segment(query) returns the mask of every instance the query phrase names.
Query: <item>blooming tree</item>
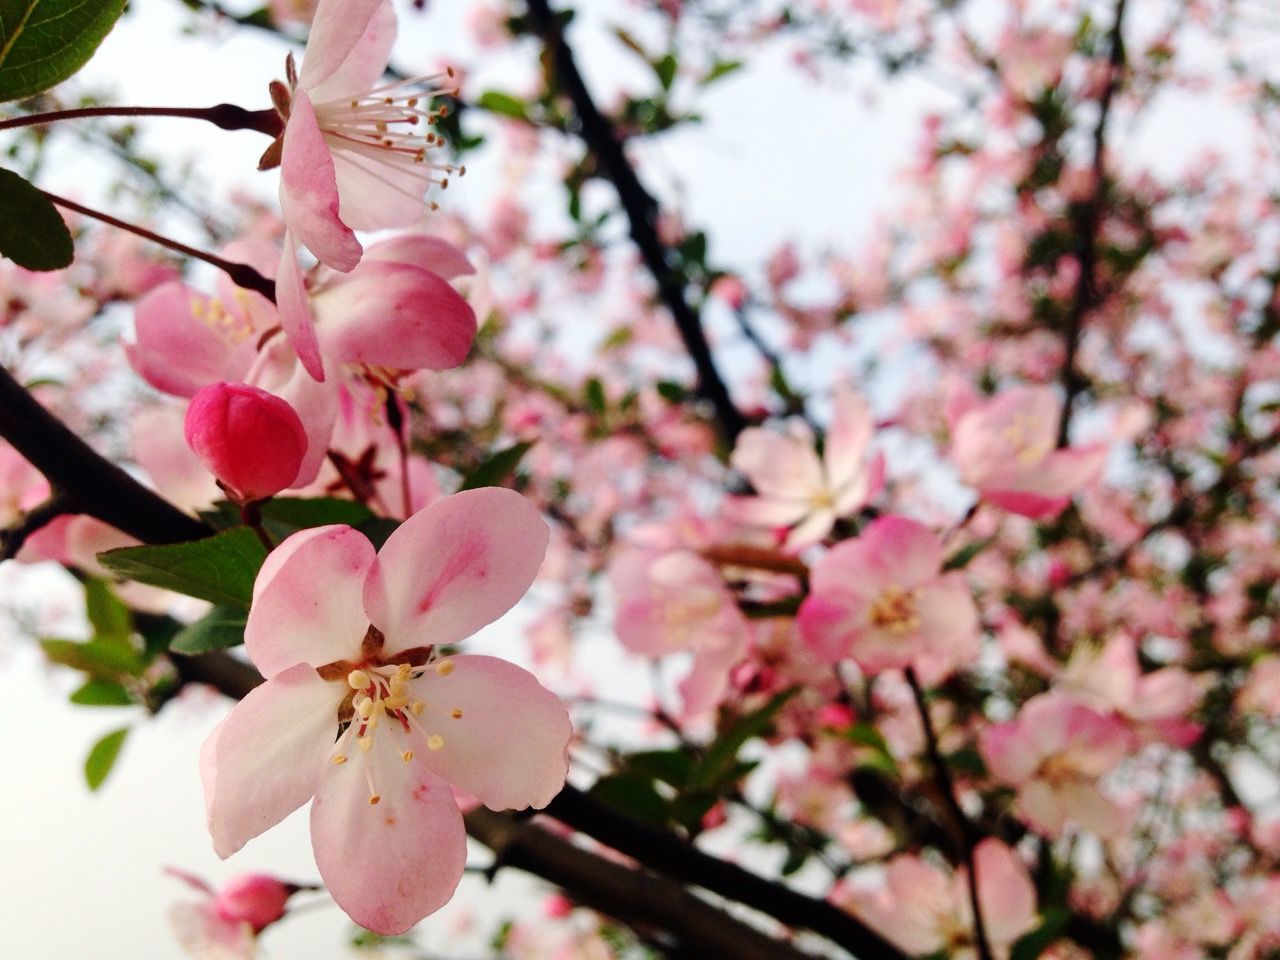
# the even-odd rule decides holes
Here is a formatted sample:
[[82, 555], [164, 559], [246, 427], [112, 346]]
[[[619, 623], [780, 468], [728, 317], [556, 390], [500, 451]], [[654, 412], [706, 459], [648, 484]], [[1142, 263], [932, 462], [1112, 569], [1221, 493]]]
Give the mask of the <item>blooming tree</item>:
[[[641, 2], [553, 7], [545, 0], [463, 3], [465, 37], [436, 37], [434, 54], [396, 41], [428, 4], [379, 0], [282, 1], [257, 10], [194, 0], [138, 2], [0, 1], [0, 321], [0, 543], [41, 598], [73, 590], [88, 635], [55, 633], [54, 599], [11, 598], [13, 634], [31, 634], [60, 676], [78, 675], [71, 703], [129, 717], [88, 750], [89, 787], [127, 790], [125, 772], [106, 780], [135, 726], [163, 723], [185, 703], [219, 718], [196, 756], [205, 807], [183, 812], [224, 859], [308, 803], [315, 876], [248, 874], [213, 883], [170, 867], [200, 898], [171, 908], [176, 942], [196, 957], [248, 958], [312, 904], [335, 904], [356, 926], [349, 946], [453, 956], [454, 943], [413, 929], [449, 903], [468, 869], [483, 883], [519, 871], [542, 883], [540, 910], [468, 896], [494, 958], [972, 958], [976, 960], [1280, 957], [1280, 458], [1280, 235], [1275, 12], [1254, 0]], [[732, 262], [717, 224], [702, 224], [656, 148], [697, 128], [713, 99], [772, 68], [817, 96], [861, 103], [909, 84], [937, 87], [907, 124], [914, 143], [880, 209], [827, 248], [777, 234], [771, 212], [819, 185], [792, 171], [751, 198], [760, 262]], [[280, 53], [256, 103], [193, 106], [119, 105], [84, 84], [95, 50], [164, 6], [198, 36], [253, 33]], [[203, 188], [200, 170], [149, 156], [137, 130], [194, 121], [265, 138], [239, 192]], [[61, 146], [92, 156], [101, 185], [60, 181]], [[601, 54], [632, 67], [611, 95], [584, 63]], [[471, 158], [482, 201], [455, 202], [446, 188]], [[817, 117], [797, 157], [830, 152]], [[1197, 138], [1196, 110], [1225, 125]]]

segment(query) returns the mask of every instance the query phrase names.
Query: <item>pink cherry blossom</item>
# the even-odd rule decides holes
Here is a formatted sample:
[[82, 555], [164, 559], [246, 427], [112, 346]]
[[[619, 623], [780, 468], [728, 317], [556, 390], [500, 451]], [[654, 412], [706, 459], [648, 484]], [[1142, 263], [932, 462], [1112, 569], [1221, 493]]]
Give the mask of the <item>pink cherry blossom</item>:
[[298, 884], [288, 883], [266, 874], [246, 874], [234, 877], [217, 890], [201, 878], [174, 868], [165, 868], [168, 874], [185, 883], [202, 895], [200, 901], [176, 903], [169, 910], [170, 925], [180, 945], [188, 954], [201, 960], [248, 960], [256, 953], [256, 936], [285, 915], [289, 898], [300, 890], [308, 888]]
[[[847, 884], [838, 895], [838, 901], [906, 953], [916, 956], [939, 954], [954, 960], [971, 960], [977, 956], [972, 909], [966, 871], [962, 868], [949, 875], [939, 867], [909, 853], [892, 858], [885, 869], [885, 886], [869, 893]], [[1011, 849], [992, 837], [979, 842], [974, 851], [979, 901], [987, 940], [995, 957], [1006, 960], [1014, 942], [1037, 926], [1036, 894], [1026, 867]]]
[[810, 593], [801, 606], [797, 620], [802, 638], [818, 658], [831, 663], [850, 658], [869, 673], [915, 665], [927, 679], [937, 678], [976, 659], [979, 649], [977, 610], [962, 573], [942, 573], [943, 547], [937, 536], [916, 521], [888, 515], [871, 522], [859, 537], [838, 543], [813, 566]]
[[307, 247], [320, 261], [340, 271], [349, 271], [360, 261], [363, 250], [353, 231], [409, 226], [424, 213], [424, 194], [432, 184], [445, 183], [453, 168], [427, 159], [440, 140], [430, 128], [442, 111], [427, 109], [431, 96], [454, 91], [452, 87], [424, 88], [440, 78], [423, 78], [381, 85], [396, 33], [396, 19], [390, 0], [320, 0], [315, 10], [309, 39], [299, 72], [289, 62], [289, 87], [274, 82], [271, 95], [286, 125], [280, 139], [264, 157], [264, 167], [278, 161], [281, 167], [280, 203], [287, 228], [286, 259], [294, 257], [293, 240]]
[[730, 463], [750, 480], [759, 496], [731, 500], [730, 513], [744, 523], [772, 527], [792, 527], [786, 541], [787, 548], [798, 549], [816, 543], [829, 533], [837, 519], [852, 515], [877, 494], [883, 484], [884, 460], [878, 455], [868, 461], [868, 449], [873, 430], [872, 416], [863, 398], [843, 387], [836, 391], [833, 417], [822, 458], [818, 458], [811, 429], [802, 421], [793, 421], [786, 432], [750, 427], [739, 436]]
[[608, 571], [617, 606], [615, 626], [619, 640], [630, 650], [641, 655], [657, 658], [688, 650], [694, 654], [692, 670], [679, 687], [686, 713], [693, 715], [703, 714], [720, 701], [729, 685], [730, 668], [743, 657], [748, 643], [746, 621], [716, 568], [692, 550], [637, 547], [617, 553]]
[[1074, 493], [1100, 475], [1106, 456], [1106, 448], [1098, 444], [1076, 448], [1056, 449], [1061, 402], [1050, 387], [1021, 386], [1008, 389], [987, 401], [970, 398], [954, 401], [949, 411], [952, 433], [951, 457], [966, 483], [978, 489], [981, 498], [997, 507], [1035, 519], [1052, 519], [1066, 507]]
[[311, 831], [317, 866], [334, 900], [358, 923], [383, 935], [401, 933], [449, 900], [465, 866], [465, 831], [450, 785], [497, 809], [547, 805], [564, 784], [571, 726], [564, 706], [529, 673], [498, 658], [471, 655], [440, 658], [436, 648], [455, 644], [506, 612], [525, 593], [537, 571], [548, 541], [548, 528], [526, 499], [508, 490], [486, 487], [439, 500], [402, 523], [377, 553], [365, 536], [338, 524], [299, 532], [271, 552], [258, 577], [245, 633], [246, 652], [268, 681], [242, 700], [208, 738], [200, 755], [209, 825], [216, 852], [225, 858], [311, 798]]
[[989, 726], [981, 733], [980, 750], [994, 777], [1018, 788], [1017, 808], [1021, 816], [1036, 830], [1050, 836], [1059, 836], [1069, 822], [1104, 836], [1111, 836], [1126, 826], [1121, 808], [1099, 788], [1098, 780], [1118, 764], [1132, 747], [1132, 736], [1123, 722], [1113, 714], [1102, 714], [1062, 694], [1051, 692], [1028, 700], [1014, 720]]

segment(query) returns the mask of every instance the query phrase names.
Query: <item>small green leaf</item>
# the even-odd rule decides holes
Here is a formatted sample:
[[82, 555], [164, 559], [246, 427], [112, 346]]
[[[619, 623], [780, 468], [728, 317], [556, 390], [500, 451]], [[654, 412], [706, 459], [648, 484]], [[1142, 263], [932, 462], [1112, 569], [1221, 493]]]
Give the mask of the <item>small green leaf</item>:
[[119, 755], [129, 730], [127, 726], [107, 734], [94, 744], [85, 760], [84, 771], [89, 789], [95, 791], [99, 789], [111, 771]]
[[674, 55], [669, 53], [653, 63], [653, 68], [663, 89], [669, 91], [677, 73], [678, 67], [678, 62]]
[[54, 662], [98, 677], [113, 678], [122, 675], [136, 676], [142, 673], [144, 665], [138, 653], [127, 644], [110, 640], [93, 640], [83, 643], [61, 639], [41, 639], [40, 645], [47, 658]]
[[93, 628], [96, 639], [116, 640], [127, 641], [133, 634], [132, 617], [128, 608], [115, 594], [107, 582], [99, 578], [91, 578], [84, 583], [86, 602], [86, 615]]
[[87, 62], [123, 12], [125, 0], [0, 0], [0, 102], [29, 97], [51, 87], [73, 75]]
[[992, 536], [974, 542], [958, 550], [945, 560], [943, 567], [943, 571], [963, 569], [976, 557], [984, 551], [995, 541], [996, 537]]
[[115, 549], [98, 555], [100, 562], [115, 574], [123, 578], [164, 588], [226, 606], [248, 607], [251, 601], [254, 582], [266, 555], [265, 549], [251, 529], [241, 527], [225, 531], [201, 540], [160, 546], [144, 546]]
[[691, 832], [697, 832], [701, 829], [703, 818], [717, 803], [718, 797], [714, 792], [702, 791], [679, 795], [669, 803], [669, 816], [671, 820], [683, 826]]
[[0, 254], [22, 267], [35, 271], [56, 270], [70, 265], [74, 258], [74, 244], [68, 228], [54, 205], [35, 186], [11, 171], [0, 168]]
[[1052, 942], [1058, 939], [1071, 915], [1070, 911], [1060, 906], [1050, 906], [1042, 910], [1043, 922], [1039, 927], [1026, 934], [1014, 943], [1009, 960], [1036, 960]]
[[402, 522], [393, 518], [379, 517], [359, 525], [357, 529], [369, 539], [376, 549], [380, 549], [387, 539], [399, 526]]
[[528, 105], [523, 101], [509, 94], [494, 90], [483, 92], [477, 99], [474, 105], [479, 108], [501, 115], [521, 120], [529, 120]]
[[334, 498], [274, 498], [261, 506], [261, 514], [265, 522], [291, 527], [295, 530], [306, 529], [333, 524], [343, 524], [354, 527], [373, 519], [375, 515], [368, 507], [353, 500]]
[[740, 60], [727, 60], [714, 63], [710, 69], [702, 78], [700, 82], [702, 86], [707, 86], [741, 69], [745, 64]]
[[657, 780], [680, 789], [686, 784], [693, 769], [693, 760], [688, 752], [680, 749], [639, 751], [621, 757], [621, 768], [627, 775]]
[[177, 653], [192, 655], [236, 646], [244, 642], [244, 630], [247, 619], [246, 611], [239, 607], [216, 607], [205, 616], [182, 629], [171, 641], [170, 649]]
[[636, 819], [655, 824], [665, 824], [667, 820], [666, 803], [656, 791], [652, 783], [645, 779], [622, 776], [608, 776], [597, 781], [589, 791], [590, 795], [615, 809]]
[[496, 486], [513, 474], [526, 453], [532, 448], [534, 442], [518, 442], [491, 455], [464, 478], [459, 488], [460, 491], [489, 486]]
[[586, 382], [584, 389], [584, 401], [589, 410], [596, 414], [601, 415], [607, 412], [607, 399], [603, 385], [600, 379], [596, 377], [591, 377]]
[[702, 759], [694, 768], [689, 779], [689, 786], [696, 788], [709, 788], [718, 787], [729, 781], [736, 772], [736, 761], [738, 752], [747, 741], [762, 734], [770, 727], [774, 718], [788, 700], [796, 694], [799, 688], [793, 687], [775, 695], [761, 708], [740, 718], [737, 723], [715, 741]]
[[92, 706], [131, 706], [134, 702], [128, 692], [121, 684], [98, 677], [93, 677], [70, 695], [70, 702], [77, 705]]
[[689, 395], [688, 389], [682, 385], [673, 381], [662, 380], [655, 383], [655, 388], [660, 396], [669, 403], [678, 404], [685, 401]]

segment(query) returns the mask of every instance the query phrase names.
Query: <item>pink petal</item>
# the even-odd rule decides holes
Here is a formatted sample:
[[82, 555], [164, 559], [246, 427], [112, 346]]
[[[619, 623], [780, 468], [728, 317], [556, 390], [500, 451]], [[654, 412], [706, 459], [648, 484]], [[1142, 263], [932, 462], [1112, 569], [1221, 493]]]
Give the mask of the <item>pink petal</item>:
[[279, 674], [249, 693], [210, 735], [201, 754], [201, 773], [205, 791], [209, 827], [216, 853], [225, 860], [247, 842], [281, 820], [311, 797], [331, 753], [337, 728], [337, 708], [348, 689], [345, 684], [324, 682], [311, 667], [301, 664]]
[[691, 671], [678, 686], [683, 713], [687, 717], [705, 716], [715, 709], [723, 699], [730, 685], [731, 669], [742, 659], [747, 647], [745, 631], [740, 637], [741, 642], [718, 648], [704, 648], [696, 650]]
[[476, 317], [464, 298], [444, 280], [428, 270], [407, 265], [365, 260], [346, 277], [332, 284], [315, 297], [314, 307], [326, 355], [345, 362], [403, 370], [446, 369], [460, 365], [469, 353], [476, 331]]
[[834, 415], [826, 440], [823, 457], [828, 486], [833, 490], [839, 490], [864, 471], [864, 463], [874, 427], [870, 410], [865, 400], [859, 395], [846, 387], [837, 387], [834, 398]]
[[731, 465], [747, 477], [760, 495], [771, 498], [782, 499], [807, 498], [825, 490], [822, 466], [813, 447], [812, 438], [806, 427], [792, 427], [793, 432], [786, 434], [761, 428], [747, 428], [739, 437], [731, 458]]
[[365, 230], [410, 226], [418, 222], [424, 213], [423, 197], [439, 174], [430, 161], [418, 162], [402, 154], [394, 154], [383, 147], [331, 137], [326, 140], [332, 152], [337, 189], [342, 199], [342, 219], [354, 229]]
[[395, 16], [389, 0], [322, 0], [316, 10], [298, 78], [299, 89], [310, 92], [317, 102], [364, 92], [376, 85], [385, 70], [396, 29]]
[[475, 274], [475, 268], [463, 252], [453, 244], [442, 238], [421, 233], [406, 233], [374, 244], [365, 253], [364, 260], [385, 261], [410, 265], [428, 270], [447, 280]]
[[993, 838], [987, 838], [979, 843], [974, 850], [975, 868], [980, 906], [987, 933], [994, 943], [1009, 945], [1035, 927], [1037, 922], [1036, 893], [1024, 864], [1008, 846]]
[[[409, 763], [401, 760], [400, 742], [389, 729], [378, 731], [368, 752], [354, 752], [346, 763], [325, 766], [311, 810], [312, 843], [319, 872], [335, 902], [357, 923], [382, 935], [399, 935], [450, 900], [466, 866], [466, 842], [462, 817], [448, 785], [429, 770], [425, 749], [415, 750]], [[378, 790], [380, 801], [371, 804], [366, 769]]]
[[431, 504], [404, 522], [386, 541], [368, 578], [364, 592], [364, 607], [370, 619], [386, 636], [388, 654], [418, 646], [455, 644], [504, 614], [525, 594], [538, 572], [549, 538], [549, 529], [531, 502], [512, 490], [483, 488], [458, 493]]
[[1035, 520], [1051, 520], [1060, 514], [1070, 502], [1071, 498], [1067, 496], [1048, 497], [1040, 494], [1014, 490], [994, 490], [984, 489], [979, 492], [983, 500], [1000, 509]]
[[726, 519], [742, 524], [767, 528], [788, 527], [800, 521], [808, 514], [812, 507], [810, 501], [799, 499], [777, 499], [749, 496], [728, 497], [724, 505], [724, 512]]
[[341, 389], [336, 377], [319, 383], [298, 363], [293, 363], [292, 376], [274, 391], [294, 408], [302, 422], [307, 439], [307, 450], [290, 488], [296, 489], [307, 486], [314, 482], [326, 461], [340, 405]]
[[573, 730], [564, 704], [529, 672], [500, 658], [469, 655], [450, 657], [451, 671], [431, 669], [409, 685], [427, 707], [417, 719], [428, 734], [441, 737], [444, 745], [436, 750], [425, 749], [425, 763], [436, 775], [471, 794], [492, 809], [543, 807], [563, 788], [568, 768], [568, 746]]
[[357, 658], [369, 623], [360, 604], [365, 580], [376, 555], [370, 540], [349, 526], [333, 525], [300, 531], [288, 538], [269, 555], [257, 578], [245, 632], [246, 653], [262, 673], [268, 678], [301, 662], [316, 667], [339, 660]]
[[875, 519], [857, 539], [863, 551], [861, 558], [878, 581], [905, 587], [914, 587], [938, 576], [944, 558], [941, 541], [930, 529], [915, 521], [900, 516], [888, 515]]
[[237, 379], [247, 368], [246, 357], [240, 358], [233, 344], [210, 325], [197, 318], [196, 313], [208, 310], [209, 299], [180, 283], [170, 282], [156, 288], [138, 300], [135, 311], [135, 342], [124, 344], [127, 358], [136, 372], [157, 389], [178, 396], [189, 397], [207, 384], [224, 379]]
[[285, 129], [281, 159], [280, 199], [284, 220], [289, 231], [321, 261], [342, 272], [350, 271], [360, 260], [362, 249], [352, 230], [339, 216], [339, 193], [332, 154], [318, 123], [312, 103], [305, 93], [296, 91], [293, 99], [290, 116]]
[[831, 530], [837, 518], [836, 514], [832, 509], [824, 508], [815, 510], [799, 524], [790, 531], [784, 545], [787, 551], [799, 551], [807, 547], [820, 542]]
[[297, 260], [297, 250], [290, 233], [286, 232], [285, 243], [281, 258], [276, 285], [277, 304], [281, 325], [287, 338], [305, 369], [315, 380], [323, 382], [325, 378], [322, 359], [306, 288]]

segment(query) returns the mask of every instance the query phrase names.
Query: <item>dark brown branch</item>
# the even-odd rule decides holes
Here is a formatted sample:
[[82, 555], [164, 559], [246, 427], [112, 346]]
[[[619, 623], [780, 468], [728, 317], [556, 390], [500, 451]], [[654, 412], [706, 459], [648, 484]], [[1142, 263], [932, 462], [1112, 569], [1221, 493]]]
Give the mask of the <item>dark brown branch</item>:
[[986, 930], [978, 892], [978, 879], [974, 851], [981, 834], [959, 804], [954, 783], [948, 766], [940, 751], [938, 739], [921, 685], [913, 667], [907, 667], [906, 675], [924, 729], [926, 750], [942, 800], [953, 823], [957, 845], [967, 871], [967, 884], [974, 927], [974, 940], [980, 960], [995, 960]]
[[1057, 445], [1060, 449], [1068, 444], [1070, 423], [1076, 398], [1087, 387], [1087, 380], [1078, 368], [1077, 355], [1086, 319], [1097, 306], [1100, 298], [1097, 283], [1098, 236], [1104, 207], [1108, 194], [1105, 163], [1106, 129], [1114, 97], [1121, 83], [1126, 58], [1122, 32], [1126, 0], [1118, 0], [1110, 37], [1109, 74], [1099, 102], [1099, 113], [1093, 134], [1092, 176], [1092, 194], [1081, 210], [1078, 218], [1076, 255], [1079, 269], [1073, 304], [1064, 330], [1065, 351], [1061, 375], [1065, 396], [1059, 424]]
[[55, 490], [49, 498], [27, 511], [18, 522], [11, 527], [0, 531], [0, 560], [9, 560], [15, 557], [30, 536], [59, 516], [76, 512], [73, 502], [71, 498]]
[[93, 516], [146, 543], [169, 543], [202, 538], [212, 532], [206, 525], [185, 514], [92, 450], [89, 446], [34, 399], [6, 370], [0, 367], [0, 435], [49, 480], [51, 486], [74, 503], [76, 510]]
[[658, 288], [658, 296], [669, 311], [697, 372], [697, 393], [713, 406], [722, 433], [730, 444], [746, 425], [746, 420], [734, 404], [715, 363], [699, 317], [685, 296], [686, 280], [672, 264], [669, 253], [657, 234], [658, 204], [640, 182], [610, 121], [600, 112], [577, 67], [573, 53], [564, 36], [559, 19], [546, 0], [527, 0], [528, 21], [544, 46], [559, 85], [572, 101], [578, 121], [580, 136], [616, 190], [628, 219], [630, 234]]
[[249, 130], [263, 133], [274, 138], [283, 133], [283, 122], [274, 109], [251, 111], [232, 104], [224, 103], [202, 108], [106, 106], [86, 107], [24, 115], [0, 121], [0, 130], [31, 126], [39, 126], [71, 119], [106, 117], [135, 117], [158, 116], [203, 120], [225, 130]]

